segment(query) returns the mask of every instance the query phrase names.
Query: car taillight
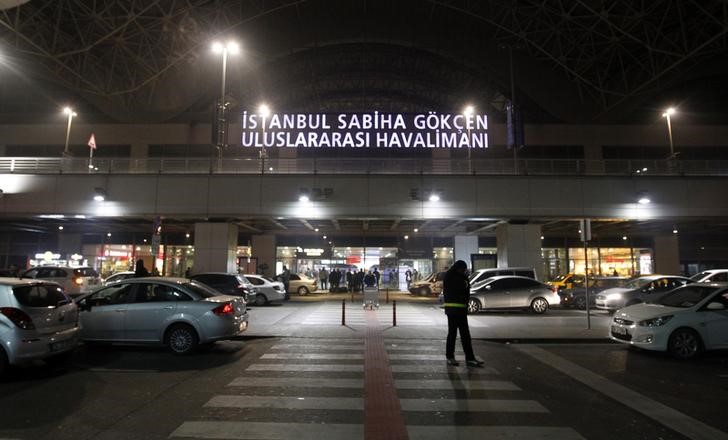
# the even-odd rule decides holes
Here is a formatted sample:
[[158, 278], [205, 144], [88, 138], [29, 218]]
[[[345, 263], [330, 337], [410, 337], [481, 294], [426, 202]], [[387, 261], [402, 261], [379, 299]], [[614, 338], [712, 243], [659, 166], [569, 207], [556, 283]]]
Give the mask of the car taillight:
[[83, 283], [83, 279], [79, 277], [77, 278], [75, 278], [74, 281], [77, 285], [82, 285]]
[[232, 304], [233, 303], [227, 302], [217, 307], [212, 310], [215, 315], [220, 316], [226, 316], [233, 315], [234, 313], [234, 308]]
[[23, 311], [19, 309], [10, 307], [4, 307], [0, 308], [0, 312], [16, 325], [18, 327], [22, 329], [28, 330], [35, 329], [35, 325], [33, 323], [31, 318]]

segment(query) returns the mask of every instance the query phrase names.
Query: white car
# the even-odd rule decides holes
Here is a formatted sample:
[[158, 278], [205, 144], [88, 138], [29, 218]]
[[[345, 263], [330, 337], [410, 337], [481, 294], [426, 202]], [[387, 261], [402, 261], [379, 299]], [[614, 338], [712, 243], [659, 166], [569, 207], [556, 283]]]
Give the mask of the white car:
[[105, 285], [135, 277], [135, 271], [123, 271], [114, 273], [105, 279], [102, 284]]
[[282, 282], [274, 281], [272, 279], [259, 275], [245, 274], [244, 277], [256, 288], [257, 292], [255, 299], [255, 305], [260, 306], [272, 302], [279, 302], [285, 300], [286, 293]]
[[713, 269], [697, 273], [697, 274], [690, 277], [694, 282], [703, 283], [717, 283], [728, 282], [728, 269]]
[[652, 303], [641, 303], [621, 309], [615, 314], [609, 332], [612, 340], [649, 350], [667, 351], [677, 358], [686, 359], [696, 356], [704, 350], [728, 348], [728, 286], [724, 285], [700, 283], [688, 285], [674, 290]]
[[101, 280], [98, 273], [92, 267], [76, 267], [42, 266], [30, 269], [22, 274], [20, 278], [28, 278], [37, 279], [45, 281], [54, 282], [62, 286], [65, 293], [72, 297], [76, 297], [90, 292], [101, 286]]

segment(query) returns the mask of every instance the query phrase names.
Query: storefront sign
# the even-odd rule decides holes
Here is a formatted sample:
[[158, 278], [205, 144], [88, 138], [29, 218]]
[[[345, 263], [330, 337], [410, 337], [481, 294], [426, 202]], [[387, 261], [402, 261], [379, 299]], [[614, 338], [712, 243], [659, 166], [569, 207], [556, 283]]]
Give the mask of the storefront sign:
[[35, 254], [35, 258], [39, 260], [49, 261], [61, 259], [61, 255], [56, 253], [53, 253], [49, 251], [45, 251], [47, 252]]
[[324, 254], [324, 249], [316, 248], [318, 249], [306, 248], [302, 250], [304, 254], [309, 257], [318, 257]]
[[338, 148], [342, 147], [363, 148], [488, 148], [488, 124], [487, 115], [478, 114], [426, 113], [413, 114], [397, 113], [341, 113], [337, 114], [323, 113], [294, 113], [272, 114], [265, 116], [244, 111], [241, 120], [242, 135], [241, 144], [245, 147]]
[[361, 257], [359, 256], [347, 256], [346, 259], [346, 264], [353, 265], [357, 264], [361, 264]]

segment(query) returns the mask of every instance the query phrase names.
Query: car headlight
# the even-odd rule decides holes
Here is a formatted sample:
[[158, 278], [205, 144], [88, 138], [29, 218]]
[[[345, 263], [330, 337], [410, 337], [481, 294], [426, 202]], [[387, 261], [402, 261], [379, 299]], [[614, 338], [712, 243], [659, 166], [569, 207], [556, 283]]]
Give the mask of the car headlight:
[[673, 318], [673, 315], [668, 315], [646, 320], [640, 321], [638, 323], [639, 326], [646, 327], [658, 327], [666, 324], [669, 320]]
[[611, 293], [613, 294], [608, 294], [606, 297], [607, 300], [621, 300], [623, 297], [621, 293]]

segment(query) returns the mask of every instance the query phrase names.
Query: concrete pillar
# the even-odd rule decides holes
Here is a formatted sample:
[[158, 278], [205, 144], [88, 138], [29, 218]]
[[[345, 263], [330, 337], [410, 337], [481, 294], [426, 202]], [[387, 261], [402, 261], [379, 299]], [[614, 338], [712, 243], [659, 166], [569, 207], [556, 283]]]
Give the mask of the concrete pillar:
[[[257, 259], [258, 271], [264, 275], [269, 276], [275, 276], [276, 250], [276, 240], [275, 235], [266, 234], [266, 235], [252, 235], [251, 245], [252, 249], [251, 251], [252, 257]], [[260, 270], [261, 266], [266, 267], [266, 270]]]
[[238, 226], [233, 224], [225, 223], [196, 223], [195, 228], [194, 241], [195, 249], [193, 273], [210, 272], [216, 272], [237, 273], [237, 252]]
[[498, 267], [530, 267], [535, 269], [539, 279], [543, 279], [544, 275], [544, 268], [541, 250], [541, 226], [528, 224], [524, 225], [501, 224], [497, 226], [496, 230]]
[[679, 245], [677, 235], [673, 234], [668, 236], [658, 236], [654, 237], [654, 272], [660, 274], [680, 274], [681, 272], [679, 253]]
[[462, 260], [468, 264], [468, 268], [472, 271], [472, 255], [478, 253], [478, 237], [471, 235], [456, 235], [453, 242], [454, 246], [453, 253], [455, 261]]

